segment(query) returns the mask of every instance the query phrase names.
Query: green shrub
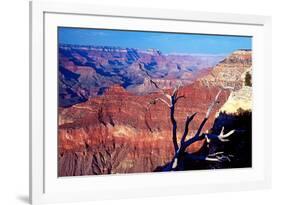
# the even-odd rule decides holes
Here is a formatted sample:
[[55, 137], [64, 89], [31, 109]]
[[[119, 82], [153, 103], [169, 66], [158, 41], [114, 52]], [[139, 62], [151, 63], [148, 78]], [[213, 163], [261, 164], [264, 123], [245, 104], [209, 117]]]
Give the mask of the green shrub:
[[252, 77], [250, 73], [248, 71], [245, 76], [245, 84], [246, 86], [250, 86], [251, 88], [252, 84]]

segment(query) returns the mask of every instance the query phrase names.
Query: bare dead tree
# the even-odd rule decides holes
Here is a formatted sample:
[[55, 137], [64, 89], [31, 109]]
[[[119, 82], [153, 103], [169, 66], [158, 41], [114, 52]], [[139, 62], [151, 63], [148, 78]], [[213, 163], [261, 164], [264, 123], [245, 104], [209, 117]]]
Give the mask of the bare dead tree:
[[222, 90], [229, 89], [233, 89], [228, 87], [221, 87], [214, 99], [208, 108], [206, 114], [199, 127], [195, 135], [187, 139], [188, 134], [189, 130], [189, 125], [195, 117], [197, 113], [193, 113], [191, 116], [187, 116], [185, 122], [185, 127], [179, 143], [178, 144], [177, 129], [177, 122], [175, 118], [175, 111], [176, 105], [179, 99], [185, 97], [177, 94], [181, 86], [174, 87], [172, 94], [169, 93], [163, 89], [161, 89], [153, 79], [153, 77], [144, 69], [142, 64], [140, 62], [139, 67], [146, 75], [149, 79], [152, 84], [161, 92], [163, 96], [155, 99], [149, 104], [156, 104], [157, 101], [161, 102], [165, 105], [170, 109], [170, 118], [172, 125], [172, 140], [174, 148], [174, 156], [170, 163], [165, 167], [164, 171], [181, 170], [183, 166], [183, 160], [187, 155], [190, 159], [199, 160], [203, 160], [217, 162], [228, 161], [231, 159], [222, 152], [218, 152], [206, 155], [199, 156], [190, 154], [186, 152], [186, 149], [193, 144], [198, 141], [206, 139], [207, 144], [212, 140], [216, 139], [222, 142], [226, 142], [229, 141], [228, 137], [233, 134], [236, 130], [232, 130], [224, 134], [224, 127], [222, 127], [220, 134], [214, 134], [202, 133], [204, 126], [208, 120], [211, 113], [218, 100]]

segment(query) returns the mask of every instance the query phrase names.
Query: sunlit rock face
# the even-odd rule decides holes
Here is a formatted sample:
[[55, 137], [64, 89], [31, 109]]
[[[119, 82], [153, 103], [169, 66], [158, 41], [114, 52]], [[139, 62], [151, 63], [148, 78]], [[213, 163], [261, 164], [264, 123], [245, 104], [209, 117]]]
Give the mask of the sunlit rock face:
[[252, 88], [248, 86], [245, 86], [240, 89], [236, 91], [232, 92], [227, 101], [220, 110], [221, 112], [225, 112], [229, 114], [233, 113], [237, 113], [240, 109], [242, 110], [246, 110], [251, 111], [252, 109]]
[[[244, 110], [245, 111], [252, 111], [252, 100], [253, 96], [252, 91], [252, 67], [250, 63], [250, 66], [246, 66], [244, 67], [244, 71], [240, 77], [238, 81], [241, 87], [240, 89], [234, 89], [231, 93], [228, 100], [227, 101], [220, 110], [221, 112], [225, 112], [229, 114], [234, 113], [240, 112]], [[249, 78], [247, 81], [247, 77]]]
[[[145, 172], [149, 172], [154, 171], [157, 167], [162, 166], [171, 160], [174, 154], [172, 139], [172, 125], [170, 121], [170, 109], [162, 102], [152, 103], [156, 98], [163, 97], [161, 93], [153, 90], [140, 95], [125, 88], [121, 85], [117, 83], [109, 86], [105, 88], [102, 95], [90, 97], [84, 102], [78, 103], [66, 108], [59, 107], [59, 128], [58, 132], [59, 136], [59, 176], [67, 176], [124, 173]], [[243, 104], [245, 106], [251, 98], [251, 87], [245, 85], [245, 75], [246, 71], [251, 71], [251, 51], [237, 51], [216, 65], [212, 70], [210, 68], [204, 75], [199, 76], [195, 81], [180, 88], [179, 94], [184, 96], [177, 104], [175, 111], [175, 116], [178, 126], [178, 140], [180, 140], [184, 127], [186, 116], [196, 112], [198, 113], [190, 125], [189, 137], [193, 136], [203, 119], [209, 106], [213, 101], [221, 86], [232, 86], [234, 91], [224, 90], [219, 97], [219, 101], [215, 106], [213, 111], [203, 130], [205, 133], [212, 128], [217, 113], [224, 111], [231, 112]], [[189, 147], [187, 151], [191, 153], [198, 151], [201, 147], [204, 141], [200, 141]], [[172, 92], [168, 82], [164, 80], [159, 80], [159, 84], [167, 88], [167, 92]], [[144, 55], [156, 55], [162, 55], [154, 51], [150, 51]], [[136, 89], [145, 89], [146, 86], [135, 88]], [[83, 72], [93, 72], [88, 69]], [[150, 86], [149, 82], [145, 82]]]
[[207, 75], [198, 80], [205, 85], [210, 86], [220, 86], [225, 87], [232, 88], [232, 91], [227, 101], [220, 110], [221, 112], [225, 112], [229, 114], [231, 113], [235, 113], [239, 110], [252, 110], [252, 89], [251, 85], [247, 85], [246, 80], [246, 74], [252, 76], [252, 52], [249, 50], [240, 50], [234, 52], [228, 57], [215, 66], [213, 70]]
[[234, 90], [230, 95], [227, 101], [220, 110], [221, 112], [225, 112], [229, 114], [234, 113], [245, 110], [251, 111], [252, 109], [252, 86], [246, 83], [246, 75], [248, 75], [252, 76], [252, 69], [250, 66], [241, 76], [241, 81], [243, 81], [242, 88], [238, 90]]
[[244, 73], [251, 68], [252, 64], [252, 54], [251, 50], [239, 50], [234, 52], [229, 56], [223, 60], [213, 68], [213, 70], [207, 75], [199, 79], [200, 82], [205, 85], [210, 86], [215, 86], [230, 87], [234, 89], [234, 90], [238, 90], [241, 89], [245, 81], [242, 75], [246, 75]]

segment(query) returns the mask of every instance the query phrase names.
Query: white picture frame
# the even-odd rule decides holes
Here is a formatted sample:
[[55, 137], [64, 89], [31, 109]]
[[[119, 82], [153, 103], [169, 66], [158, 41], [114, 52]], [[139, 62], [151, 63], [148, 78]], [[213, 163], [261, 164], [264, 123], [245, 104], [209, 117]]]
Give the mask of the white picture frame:
[[[225, 191], [234, 191], [265, 188], [271, 187], [271, 43], [271, 18], [266, 16], [247, 15], [170, 10], [112, 7], [84, 4], [44, 2], [30, 2], [30, 128], [30, 203], [39, 204], [54, 202], [69, 202], [133, 197], [157, 196]], [[56, 117], [57, 102], [56, 95], [57, 83], [56, 34], [58, 26], [95, 27], [99, 27], [140, 30], [165, 31], [180, 31], [196, 33], [251, 35], [255, 40], [253, 45], [254, 71], [253, 79], [254, 103], [255, 112], [253, 122], [253, 167], [248, 169], [233, 169], [229, 170], [163, 173], [138, 174], [105, 176], [92, 176], [63, 178], [57, 178], [57, 164], [54, 160], [57, 155], [57, 140]]]

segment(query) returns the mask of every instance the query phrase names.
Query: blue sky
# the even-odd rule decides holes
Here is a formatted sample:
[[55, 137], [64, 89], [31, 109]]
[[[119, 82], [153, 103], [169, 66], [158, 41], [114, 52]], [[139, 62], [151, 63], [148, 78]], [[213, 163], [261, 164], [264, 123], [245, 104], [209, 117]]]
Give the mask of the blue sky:
[[68, 28], [60, 27], [58, 31], [59, 43], [81, 45], [106, 46], [115, 46], [125, 48], [137, 48], [143, 50], [151, 48], [157, 49], [166, 54], [172, 53], [197, 54], [226, 55], [238, 49], [252, 49], [252, 37], [234, 36], [211, 35], [189, 34], [170, 33], [152, 32], [130, 31], [111, 30], [95, 29]]

